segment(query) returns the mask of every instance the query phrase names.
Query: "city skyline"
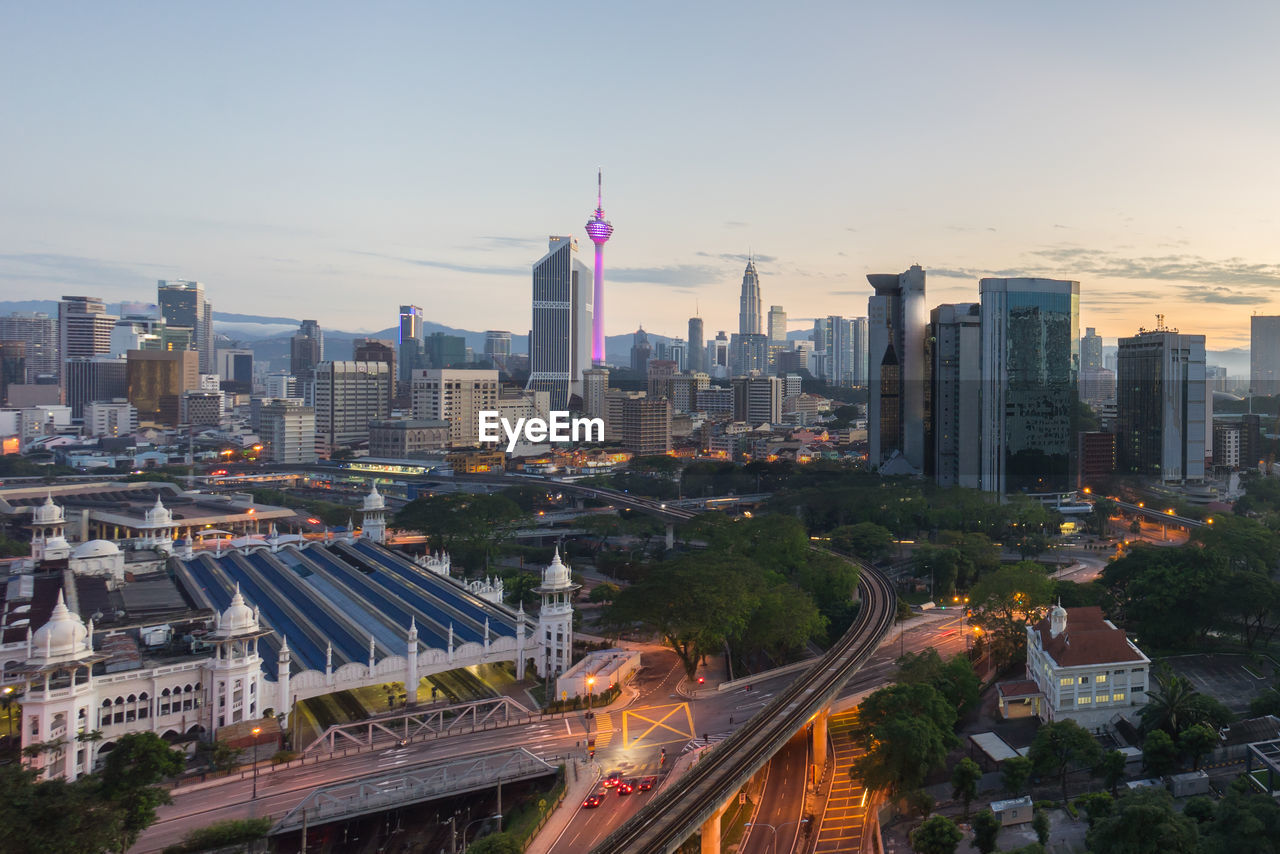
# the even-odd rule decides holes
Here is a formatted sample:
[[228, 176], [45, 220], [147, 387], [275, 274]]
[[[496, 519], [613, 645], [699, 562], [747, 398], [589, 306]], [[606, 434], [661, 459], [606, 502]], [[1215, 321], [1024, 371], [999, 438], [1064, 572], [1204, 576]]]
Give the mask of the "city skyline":
[[[1055, 277], [1082, 281], [1081, 321], [1111, 340], [1148, 324], [1156, 310], [1208, 336], [1210, 348], [1247, 345], [1249, 314], [1280, 312], [1272, 295], [1280, 275], [1271, 240], [1276, 222], [1263, 186], [1280, 125], [1241, 79], [1269, 79], [1277, 63], [1266, 48], [1277, 12], [1190, 5], [1159, 19], [1135, 9], [958, 9], [936, 3], [914, 11], [823, 6], [820, 29], [770, 6], [711, 6], [682, 11], [682, 27], [670, 28], [663, 9], [605, 10], [591, 19], [610, 79], [608, 99], [580, 101], [594, 119], [578, 145], [548, 131], [560, 117], [533, 107], [553, 85], [582, 78], [579, 58], [571, 54], [530, 57], [520, 48], [537, 12], [516, 5], [452, 10], [443, 22], [411, 9], [380, 17], [321, 8], [309, 17], [268, 10], [235, 7], [178, 15], [145, 5], [134, 10], [31, 8], [14, 17], [0, 67], [28, 84], [3, 96], [9, 113], [29, 118], [23, 132], [0, 141], [5, 160], [17, 164], [0, 217], [0, 297], [93, 292], [109, 302], [139, 297], [156, 278], [204, 281], [221, 308], [288, 317], [304, 288], [322, 326], [379, 331], [399, 303], [432, 305], [430, 320], [457, 327], [526, 329], [528, 272], [548, 234], [583, 235], [592, 171], [603, 165], [611, 173], [611, 218], [623, 236], [610, 242], [608, 335], [645, 327], [677, 335], [700, 301], [708, 330], [732, 329], [742, 265], [754, 253], [765, 301], [786, 305], [793, 330], [826, 315], [858, 316], [867, 297], [866, 273], [921, 263], [939, 304], [971, 299], [981, 277]], [[182, 42], [188, 55], [219, 57], [235, 45], [236, 63], [174, 63], [155, 74], [153, 45]], [[670, 67], [654, 69], [643, 46], [661, 35]], [[441, 86], [457, 68], [467, 68], [468, 87]], [[904, 43], [916, 48], [911, 68], [893, 60]], [[1191, 48], [1203, 61], [1192, 67], [1179, 59]], [[974, 50], [995, 35], [999, 50]]]

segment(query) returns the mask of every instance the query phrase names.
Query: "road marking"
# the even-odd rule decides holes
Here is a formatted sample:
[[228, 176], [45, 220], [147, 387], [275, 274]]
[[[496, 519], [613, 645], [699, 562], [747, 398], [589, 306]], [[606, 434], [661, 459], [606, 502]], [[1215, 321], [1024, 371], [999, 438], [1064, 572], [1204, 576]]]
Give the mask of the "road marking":
[[[643, 741], [650, 746], [686, 741], [695, 737], [692, 715], [688, 703], [675, 704], [623, 711], [623, 744], [625, 748], [635, 747]], [[642, 731], [632, 737], [632, 728]]]
[[611, 713], [607, 712], [597, 712], [595, 717], [597, 728], [594, 735], [596, 748], [599, 749], [611, 743], [613, 730]]

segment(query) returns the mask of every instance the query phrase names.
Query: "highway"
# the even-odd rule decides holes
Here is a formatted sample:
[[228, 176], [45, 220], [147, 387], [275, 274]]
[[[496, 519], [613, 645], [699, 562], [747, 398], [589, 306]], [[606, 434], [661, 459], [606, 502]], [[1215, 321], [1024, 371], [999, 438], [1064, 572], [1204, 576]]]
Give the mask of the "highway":
[[604, 854], [669, 854], [695, 833], [710, 816], [715, 815], [726, 799], [760, 768], [818, 712], [841, 691], [852, 674], [872, 655], [893, 622], [897, 599], [888, 581], [879, 571], [863, 565], [859, 588], [862, 605], [857, 619], [846, 635], [797, 680], [777, 695], [759, 714], [714, 748], [680, 780], [680, 785], [662, 792], [592, 850]]

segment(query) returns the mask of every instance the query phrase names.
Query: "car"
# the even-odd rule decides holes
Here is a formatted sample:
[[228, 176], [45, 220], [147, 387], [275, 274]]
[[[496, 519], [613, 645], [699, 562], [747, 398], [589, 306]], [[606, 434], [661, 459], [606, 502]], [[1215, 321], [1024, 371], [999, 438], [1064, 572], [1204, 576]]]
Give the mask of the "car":
[[616, 790], [619, 796], [630, 795], [634, 790], [634, 786], [632, 782], [625, 780], [619, 780], [616, 785]]
[[656, 783], [656, 778], [652, 776], [646, 777], [639, 780], [637, 784], [639, 791], [648, 791], [652, 789]]
[[603, 802], [608, 793], [604, 791], [591, 793], [583, 802], [583, 808], [598, 808]]
[[615, 770], [608, 773], [602, 782], [602, 784], [606, 789], [613, 788], [618, 785], [618, 783], [622, 781], [622, 771]]

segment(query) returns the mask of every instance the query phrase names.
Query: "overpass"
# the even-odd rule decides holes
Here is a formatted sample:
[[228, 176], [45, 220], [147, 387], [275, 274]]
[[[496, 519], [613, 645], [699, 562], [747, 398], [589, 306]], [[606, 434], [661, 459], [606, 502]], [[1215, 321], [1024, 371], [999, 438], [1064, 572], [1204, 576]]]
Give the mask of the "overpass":
[[671, 854], [700, 829], [702, 854], [720, 854], [720, 818], [739, 789], [796, 733], [812, 722], [815, 760], [820, 772], [825, 763], [829, 706], [847, 682], [875, 650], [896, 617], [896, 596], [885, 576], [863, 563], [859, 591], [863, 605], [855, 622], [837, 644], [735, 734], [710, 749], [698, 764], [602, 841], [593, 854]]
[[1183, 527], [1187, 529], [1207, 527], [1207, 522], [1177, 515], [1170, 509], [1162, 511], [1158, 509], [1145, 507], [1143, 503], [1135, 504], [1114, 499], [1110, 499], [1120, 508], [1134, 515], [1140, 515], [1152, 522]]

